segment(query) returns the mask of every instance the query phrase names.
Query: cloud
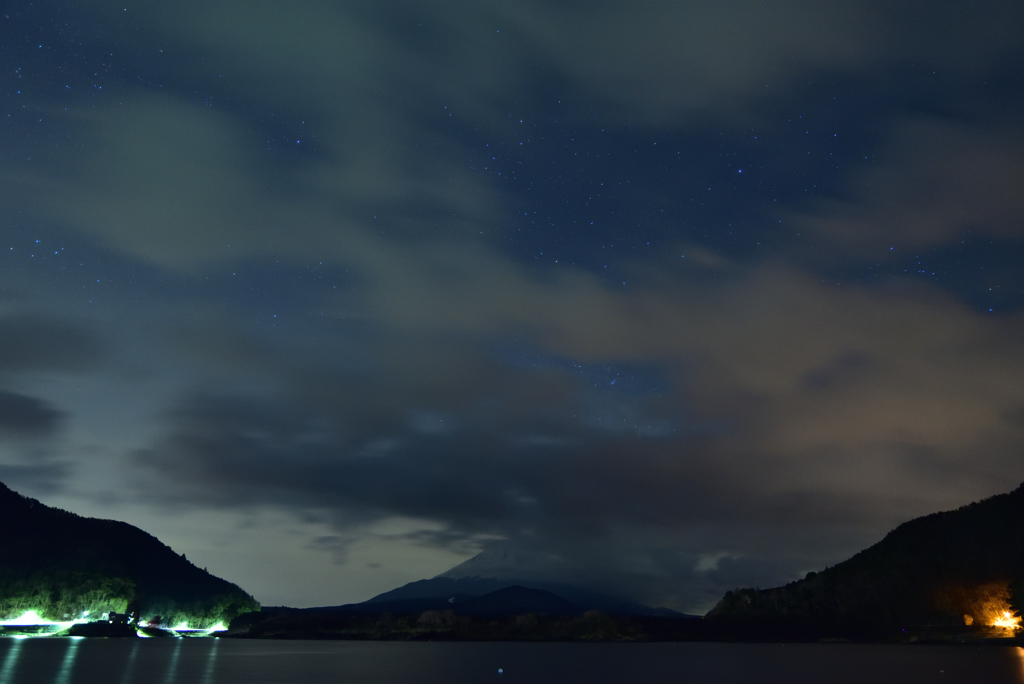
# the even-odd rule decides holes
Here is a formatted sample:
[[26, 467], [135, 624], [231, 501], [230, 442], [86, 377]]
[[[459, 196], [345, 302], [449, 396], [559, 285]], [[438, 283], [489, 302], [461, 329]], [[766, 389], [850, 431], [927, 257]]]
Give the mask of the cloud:
[[[266, 505], [325, 514], [342, 537], [374, 521], [397, 517], [426, 521], [444, 534], [423, 533], [423, 544], [485, 544], [482, 539], [572, 555], [597, 584], [626, 576], [634, 589], [681, 597], [679, 590], [643, 579], [649, 574], [689, 578], [703, 554], [728, 553], [745, 559], [735, 572], [766, 568], [761, 583], [835, 560], [910, 517], [1001, 491], [1024, 476], [1015, 453], [1022, 427], [1013, 419], [1024, 374], [1012, 321], [984, 317], [931, 290], [836, 288], [781, 264], [740, 275], [697, 297], [686, 281], [625, 296], [594, 285], [575, 289], [575, 281], [523, 284], [504, 294], [479, 273], [464, 297], [421, 290], [411, 323], [400, 306], [380, 308], [366, 365], [325, 374], [331, 357], [293, 358], [274, 367], [277, 390], [252, 395], [210, 391], [185, 397], [167, 419], [165, 436], [135, 459], [152, 478], [141, 490], [171, 500], [235, 507]], [[612, 386], [579, 369], [596, 360], [611, 369], [646, 363], [650, 389]], [[531, 330], [535, 353], [512, 357], [498, 344], [508, 329]], [[674, 548], [674, 555], [652, 556], [644, 569], [622, 567], [614, 558], [627, 551], [642, 559], [655, 547]], [[719, 587], [710, 570], [686, 580], [698, 587]], [[717, 530], [713, 538], [692, 536], [697, 530]], [[544, 362], [545, 354], [579, 362]]]
[[734, 117], [752, 99], [789, 86], [810, 74], [864, 73], [887, 63], [928, 59], [939, 67], [975, 74], [997, 63], [1018, 39], [1012, 29], [1023, 17], [1019, 7], [987, 2], [968, 15], [912, 2], [819, 3], [800, 0], [769, 4], [732, 0], [712, 5], [646, 0], [625, 6], [612, 2], [527, 2], [514, 5], [498, 2], [457, 2], [442, 9], [425, 2], [402, 2], [398, 9], [362, 2], [342, 7], [316, 0], [292, 3], [285, 9], [270, 3], [191, 3], [188, 11], [149, 10], [150, 26], [170, 39], [201, 45], [233, 70], [232, 77], [251, 79], [250, 87], [295, 102], [337, 102], [335, 109], [351, 115], [388, 112], [404, 91], [476, 116], [501, 112], [500, 104], [530, 98], [539, 77], [558, 83], [582, 99], [602, 102], [606, 112], [663, 123], [698, 111]]
[[61, 413], [45, 401], [20, 394], [0, 390], [0, 435], [8, 435], [17, 437], [46, 436], [53, 434], [58, 429]]
[[102, 346], [99, 340], [87, 330], [68, 322], [32, 314], [19, 314], [0, 317], [0, 374], [22, 371], [80, 371], [93, 365], [102, 356]]
[[0, 481], [17, 491], [28, 491], [46, 494], [54, 494], [63, 491], [65, 482], [71, 477], [71, 466], [65, 462], [49, 462], [40, 464], [0, 464]]
[[[287, 301], [290, 311], [321, 316], [260, 333], [242, 322], [272, 288], [245, 294], [245, 304], [160, 291], [175, 314], [164, 338], [196, 380], [165, 412], [160, 434], [133, 455], [143, 499], [241, 509], [267, 506], [326, 518], [334, 529], [310, 542], [341, 557], [359, 539], [397, 539], [447, 549], [502, 543], [572, 556], [579, 573], [632, 578], [626, 584], [682, 605], [753, 576], [767, 585], [852, 550], [908, 517], [1000, 491], [1024, 477], [1017, 453], [1024, 368], [1015, 321], [981, 316], [940, 291], [896, 279], [882, 285], [838, 287], [820, 276], [832, 263], [786, 243], [749, 260], [722, 255], [676, 224], [664, 245], [624, 264], [628, 288], [572, 265], [540, 273], [516, 253], [507, 217], [519, 190], [481, 171], [490, 141], [524, 141], [542, 117], [561, 135], [627, 125], [631, 135], [689, 141], [763, 122], [765, 109], [806, 101], [809, 81], [873, 83], [892, 66], [931, 60], [951, 80], [968, 81], [999, 68], [1021, 25], [1021, 7], [984, 2], [967, 15], [918, 3], [578, 2], [335, 3], [262, 1], [132, 5], [129, 20], [154, 54], [124, 50], [155, 70], [161, 89], [120, 82], [115, 98], [96, 98], [50, 114], [73, 141], [36, 165], [8, 160], [0, 176], [14, 211], [97, 242], [168, 281], [216, 281], [239, 264], [273, 281], [269, 261], [304, 277], [310, 266], [345, 275], [342, 288], [310, 286]], [[892, 104], [883, 112], [885, 148], [827, 199], [780, 210], [824, 252], [863, 257], [886, 249], [946, 245], [967, 230], [995, 238], [1019, 238], [1024, 150], [1015, 128], [957, 104], [958, 118], [912, 115]], [[25, 315], [0, 318], [0, 377], [24, 371], [81, 372], [104, 353], [95, 335], [71, 323]], [[14, 431], [47, 433], [59, 423], [56, 408], [14, 391], [0, 395], [0, 423]], [[653, 381], [614, 384], [595, 369], [643, 369]], [[59, 472], [4, 469], [14, 477], [52, 483]], [[399, 532], [366, 531], [395, 519], [414, 522]], [[565, 141], [529, 139], [548, 150]]]
[[[1005, 417], [1020, 406], [1021, 366], [1014, 323], [983, 318], [941, 293], [896, 281], [888, 287], [834, 287], [787, 258], [726, 269], [648, 259], [631, 265], [644, 276], [628, 288], [610, 288], [601, 278], [571, 266], [541, 276], [525, 267], [488, 237], [501, 201], [477, 180], [446, 195], [444, 173], [422, 184], [406, 182], [410, 159], [390, 159], [370, 190], [352, 182], [368, 158], [344, 156], [343, 126], [325, 134], [324, 153], [292, 169], [295, 186], [266, 186], [277, 166], [255, 156], [254, 133], [241, 119], [164, 96], [148, 96], [92, 115], [97, 145], [84, 156], [84, 172], [55, 194], [68, 200], [58, 217], [139, 258], [179, 272], [208, 273], [231, 259], [255, 264], [269, 256], [295, 265], [313, 262], [351, 270], [352, 289], [317, 296], [314, 307], [345, 333], [315, 330], [323, 339], [314, 355], [270, 346], [212, 318], [200, 320], [188, 354], [268, 381], [258, 394], [199, 389], [168, 414], [164, 435], [135, 456], [150, 497], [221, 507], [278, 506], [295, 512], [324, 511], [345, 540], [354, 528], [394, 516], [429, 521], [445, 531], [435, 544], [499, 537], [526, 547], [574, 548], [593, 574], [634, 576], [631, 586], [681, 596], [644, 574], [689, 577], [699, 555], [727, 549], [748, 559], [745, 568], [814, 567], [790, 539], [826, 525], [860, 530], [839, 542], [820, 542], [818, 559], [832, 560], [905, 518], [999, 491], [1024, 476], [1013, 455], [1021, 429]], [[1011, 230], [1016, 198], [959, 174], [962, 165], [1015, 172], [994, 138], [979, 133], [963, 148], [952, 145], [964, 129], [918, 123], [882, 166], [888, 184], [870, 175], [852, 185], [850, 204], [824, 203], [800, 218], [809, 229], [838, 243], [879, 245], [893, 235], [909, 244], [928, 244], [932, 233], [952, 236], [972, 214], [997, 231]], [[564, 367], [518, 368], [493, 351], [513, 339], [539, 356], [587, 364], [655, 367], [668, 390], [639, 395], [594, 389]], [[373, 226], [375, 202], [442, 208], [466, 220], [426, 237], [396, 223]], [[620, 567], [613, 558], [628, 546], [621, 531], [652, 531], [653, 545], [677, 546], [690, 560], [653, 556], [644, 571]], [[680, 530], [732, 526], [727, 539], [711, 543], [679, 539]], [[942, 198], [909, 180], [922, 170], [933, 174]], [[759, 547], [750, 530], [757, 528], [775, 548]], [[708, 584], [708, 573], [692, 580], [695, 587]]]
[[[39, 168], [10, 167], [3, 177], [25, 211], [101, 238], [112, 248], [159, 264], [188, 269], [222, 259], [262, 257], [338, 262], [379, 275], [403, 248], [427, 241], [472, 260], [507, 212], [502, 188], [467, 168], [484, 162], [478, 149], [489, 137], [522, 139], [524, 130], [508, 110], [533, 101], [545, 79], [564, 85], [566, 102], [594, 102], [623, 121], [645, 121], [652, 131], [684, 131], [700, 117], [749, 119], [767, 93], [794, 87], [823, 74], [868, 74], [886, 64], [941, 54], [947, 67], [973, 76], [1000, 61], [1012, 42], [1017, 8], [989, 3], [967, 18], [931, 8], [923, 25], [913, 3], [751, 3], [739, 0], [708, 5], [650, 0], [623, 7], [615, 3], [460, 3], [441, 11], [429, 3], [407, 2], [394, 12], [365, 2], [344, 6], [312, 0], [281, 6], [268, 2], [187, 3], [189, 10], [133, 7], [151, 43], [201, 49], [208, 59], [187, 77], [216, 93], [229, 81], [251, 100], [252, 111], [196, 101], [194, 90], [126, 88], [114, 103], [55, 112], [78, 144]], [[1011, 194], [1020, 173], [1019, 155], [996, 133], [935, 122], [913, 122], [893, 132], [897, 151], [884, 171], [868, 174], [851, 192], [859, 198], [870, 192], [869, 209], [826, 206], [817, 229], [855, 243], [876, 237], [938, 240], [931, 219], [954, 228], [968, 220], [1010, 225], [1020, 205]], [[589, 114], [569, 108], [563, 116], [582, 126]], [[171, 63], [155, 57], [170, 82], [179, 77]], [[889, 207], [905, 195], [915, 198], [910, 206]]]
[[944, 244], [967, 235], [1000, 239], [1020, 239], [1024, 233], [1024, 199], [1019, 189], [1024, 186], [1024, 144], [1018, 128], [966, 123], [936, 118], [919, 118], [894, 123], [889, 129], [890, 146], [871, 165], [855, 175], [845, 190], [846, 198], [820, 201], [809, 211], [795, 217], [803, 229], [884, 261], [890, 248], [924, 248]]

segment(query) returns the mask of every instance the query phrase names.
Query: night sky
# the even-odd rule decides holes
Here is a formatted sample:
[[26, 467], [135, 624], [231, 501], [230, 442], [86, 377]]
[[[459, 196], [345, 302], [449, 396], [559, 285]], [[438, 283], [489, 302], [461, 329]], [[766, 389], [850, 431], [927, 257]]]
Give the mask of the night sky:
[[520, 553], [555, 578], [690, 612], [706, 611], [728, 588], [782, 584], [850, 556], [905, 520], [1015, 488], [1024, 477], [1024, 5], [1017, 1], [464, 0], [234, 0], [8, 1], [0, 9], [0, 482], [53, 506], [136, 524], [269, 605], [337, 605], [435, 575], [482, 551]]

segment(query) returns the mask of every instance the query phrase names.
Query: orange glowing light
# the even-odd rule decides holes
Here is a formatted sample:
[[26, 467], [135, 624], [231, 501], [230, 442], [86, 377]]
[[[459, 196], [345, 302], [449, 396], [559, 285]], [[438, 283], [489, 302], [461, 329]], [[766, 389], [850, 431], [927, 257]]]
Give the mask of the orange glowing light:
[[1015, 616], [1009, 611], [1004, 611], [991, 621], [991, 626], [1012, 630], [1016, 630], [1021, 629], [1021, 618]]

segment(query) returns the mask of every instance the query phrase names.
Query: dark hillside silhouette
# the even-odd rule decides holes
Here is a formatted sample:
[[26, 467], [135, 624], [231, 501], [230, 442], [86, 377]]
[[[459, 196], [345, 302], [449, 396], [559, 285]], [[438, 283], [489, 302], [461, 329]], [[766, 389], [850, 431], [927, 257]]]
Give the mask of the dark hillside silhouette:
[[85, 610], [93, 614], [114, 611], [121, 613], [135, 611], [144, 619], [159, 615], [167, 625], [185, 622], [192, 628], [207, 628], [219, 622], [226, 624], [238, 614], [259, 609], [259, 604], [240, 588], [197, 567], [151, 535], [124, 522], [88, 518], [47, 506], [15, 492], [0, 482], [0, 618], [9, 619], [34, 609], [40, 616], [57, 621], [81, 616]]
[[746, 634], [753, 638], [814, 636], [883, 637], [928, 626], [939, 627], [973, 626], [980, 629], [1007, 613], [1020, 615], [1024, 600], [1024, 485], [1010, 493], [999, 495], [951, 511], [932, 514], [902, 524], [875, 545], [834, 566], [783, 587], [765, 590], [745, 589], [729, 592], [706, 617], [722, 633]]

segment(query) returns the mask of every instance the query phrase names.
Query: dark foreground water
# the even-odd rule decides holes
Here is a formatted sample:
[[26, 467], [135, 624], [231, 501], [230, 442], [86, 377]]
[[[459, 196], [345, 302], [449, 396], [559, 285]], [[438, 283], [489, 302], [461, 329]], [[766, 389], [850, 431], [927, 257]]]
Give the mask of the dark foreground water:
[[70, 684], [100, 682], [107, 684], [249, 684], [295, 682], [317, 684], [434, 682], [438, 684], [602, 682], [784, 683], [788, 684], [865, 682], [871, 684], [932, 682], [953, 683], [1024, 683], [1024, 650], [1018, 648], [925, 646], [725, 644], [571, 644], [288, 642], [202, 639], [121, 640], [111, 639], [0, 639], [0, 684]]

